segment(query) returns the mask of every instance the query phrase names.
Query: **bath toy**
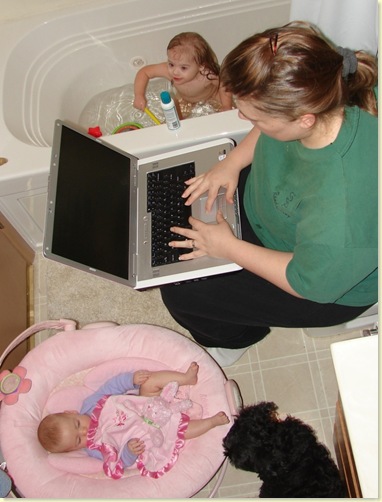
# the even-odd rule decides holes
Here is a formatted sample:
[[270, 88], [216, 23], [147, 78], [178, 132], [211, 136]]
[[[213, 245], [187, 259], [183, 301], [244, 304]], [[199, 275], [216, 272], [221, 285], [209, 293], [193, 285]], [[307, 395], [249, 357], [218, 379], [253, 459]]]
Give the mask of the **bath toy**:
[[158, 125], [161, 125], [161, 123], [159, 119], [146, 107], [144, 110], [147, 115]]
[[88, 132], [88, 134], [93, 136], [96, 137], [100, 137], [102, 136], [102, 132], [99, 126], [95, 126], [97, 127], [89, 127]]
[[144, 127], [140, 124], [135, 122], [127, 122], [118, 126], [113, 130], [111, 134], [118, 134], [118, 133], [131, 131], [143, 128]]

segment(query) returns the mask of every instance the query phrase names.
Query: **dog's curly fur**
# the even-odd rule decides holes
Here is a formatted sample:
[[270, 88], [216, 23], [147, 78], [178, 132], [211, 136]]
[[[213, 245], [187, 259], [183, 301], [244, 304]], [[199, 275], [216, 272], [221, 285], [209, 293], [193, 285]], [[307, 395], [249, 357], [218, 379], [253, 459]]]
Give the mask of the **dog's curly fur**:
[[278, 407], [272, 402], [261, 402], [260, 404], [243, 407], [236, 418], [232, 427], [223, 441], [224, 453], [236, 468], [257, 473], [263, 482], [259, 496], [265, 498], [341, 498], [347, 496], [336, 465], [331, 457], [328, 449], [318, 441], [314, 430], [308, 425], [296, 418], [289, 416], [283, 420], [279, 420], [277, 412]]

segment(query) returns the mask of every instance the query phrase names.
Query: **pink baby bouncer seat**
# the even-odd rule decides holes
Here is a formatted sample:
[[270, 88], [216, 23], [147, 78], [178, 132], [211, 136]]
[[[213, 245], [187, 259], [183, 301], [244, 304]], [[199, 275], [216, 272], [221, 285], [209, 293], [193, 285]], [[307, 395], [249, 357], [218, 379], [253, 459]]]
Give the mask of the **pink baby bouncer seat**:
[[[222, 410], [231, 418], [241, 405], [240, 393], [234, 381], [227, 380], [221, 369], [208, 353], [191, 340], [166, 328], [150, 325], [117, 325], [113, 323], [94, 323], [77, 330], [75, 321], [61, 320], [44, 322], [33, 325], [14, 340], [0, 358], [0, 367], [7, 354], [24, 339], [39, 331], [53, 328], [60, 331], [31, 350], [12, 374], [3, 369], [0, 374], [0, 396], [2, 400], [0, 410], [0, 446], [9, 474], [13, 481], [15, 495], [27, 498], [61, 498], [90, 499], [190, 498], [201, 490], [222, 467], [210, 496], [214, 496], [221, 483], [226, 465], [223, 453], [222, 442], [231, 424], [216, 427], [201, 437], [187, 441], [172, 469], [157, 479], [141, 475], [135, 466], [128, 468], [121, 479], [113, 480], [103, 473], [101, 460], [89, 457], [83, 450], [59, 454], [50, 454], [43, 449], [37, 440], [37, 426], [46, 414], [66, 410], [79, 410], [83, 400], [113, 375], [124, 371], [172, 369], [185, 372], [192, 360], [199, 364], [198, 384], [181, 388], [194, 403], [189, 413], [192, 419], [212, 415]], [[17, 391], [7, 390], [5, 375], [10, 387], [12, 379], [19, 381]]]

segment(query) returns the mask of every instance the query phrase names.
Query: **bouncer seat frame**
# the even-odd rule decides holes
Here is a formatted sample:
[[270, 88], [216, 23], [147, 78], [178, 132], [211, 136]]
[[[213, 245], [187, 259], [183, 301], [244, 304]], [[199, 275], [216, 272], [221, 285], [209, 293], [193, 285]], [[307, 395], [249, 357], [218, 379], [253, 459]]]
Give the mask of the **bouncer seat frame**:
[[24, 380], [31, 380], [31, 389], [27, 384], [11, 405], [2, 400], [0, 408], [0, 447], [14, 485], [15, 496], [30, 498], [123, 498], [189, 498], [197, 493], [219, 472], [209, 497], [214, 497], [221, 484], [227, 464], [223, 452], [222, 441], [231, 424], [216, 427], [203, 436], [187, 441], [172, 469], [159, 479], [154, 479], [140, 475], [136, 467], [125, 469], [126, 476], [118, 480], [112, 480], [102, 473], [102, 461], [87, 456], [83, 451], [58, 454], [50, 454], [43, 449], [37, 440], [37, 427], [43, 417], [48, 413], [65, 409], [79, 409], [82, 400], [113, 374], [124, 371], [171, 369], [185, 372], [192, 360], [199, 364], [198, 383], [188, 388], [189, 396], [200, 416], [210, 416], [221, 410], [231, 417], [237, 414], [242, 404], [239, 388], [235, 382], [226, 378], [222, 370], [204, 349], [188, 338], [166, 328], [146, 324], [120, 325], [113, 323], [93, 323], [78, 329], [74, 320], [62, 320], [40, 322], [25, 330], [9, 345], [0, 358], [0, 367], [6, 356], [21, 342], [37, 332], [52, 329], [59, 331], [32, 349], [19, 364], [26, 372]]

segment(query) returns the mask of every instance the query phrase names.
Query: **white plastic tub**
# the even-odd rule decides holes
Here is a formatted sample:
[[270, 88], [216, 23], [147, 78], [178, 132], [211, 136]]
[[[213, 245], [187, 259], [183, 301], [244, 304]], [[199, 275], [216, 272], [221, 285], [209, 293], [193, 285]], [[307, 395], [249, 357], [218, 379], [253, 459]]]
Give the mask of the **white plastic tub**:
[[[192, 2], [185, 0], [129, 0], [119, 1], [95, 0], [85, 6], [75, 6], [52, 13], [29, 17], [13, 22], [5, 22], [0, 25], [0, 82], [2, 98], [0, 102], [0, 158], [7, 161], [0, 166], [0, 210], [34, 249], [40, 248], [42, 241], [51, 145], [54, 120], [59, 118], [78, 123], [81, 112], [92, 97], [99, 93], [133, 81], [137, 70], [143, 64], [165, 61], [167, 42], [180, 31], [197, 31], [207, 39], [221, 61], [226, 53], [246, 37], [257, 31], [288, 22], [290, 1], [265, 0], [196, 0]], [[108, 137], [112, 141], [138, 155], [144, 155], [149, 144], [150, 153], [226, 135], [239, 141], [250, 126], [238, 118], [234, 111], [183, 121], [181, 130], [174, 135], [164, 125]]]

